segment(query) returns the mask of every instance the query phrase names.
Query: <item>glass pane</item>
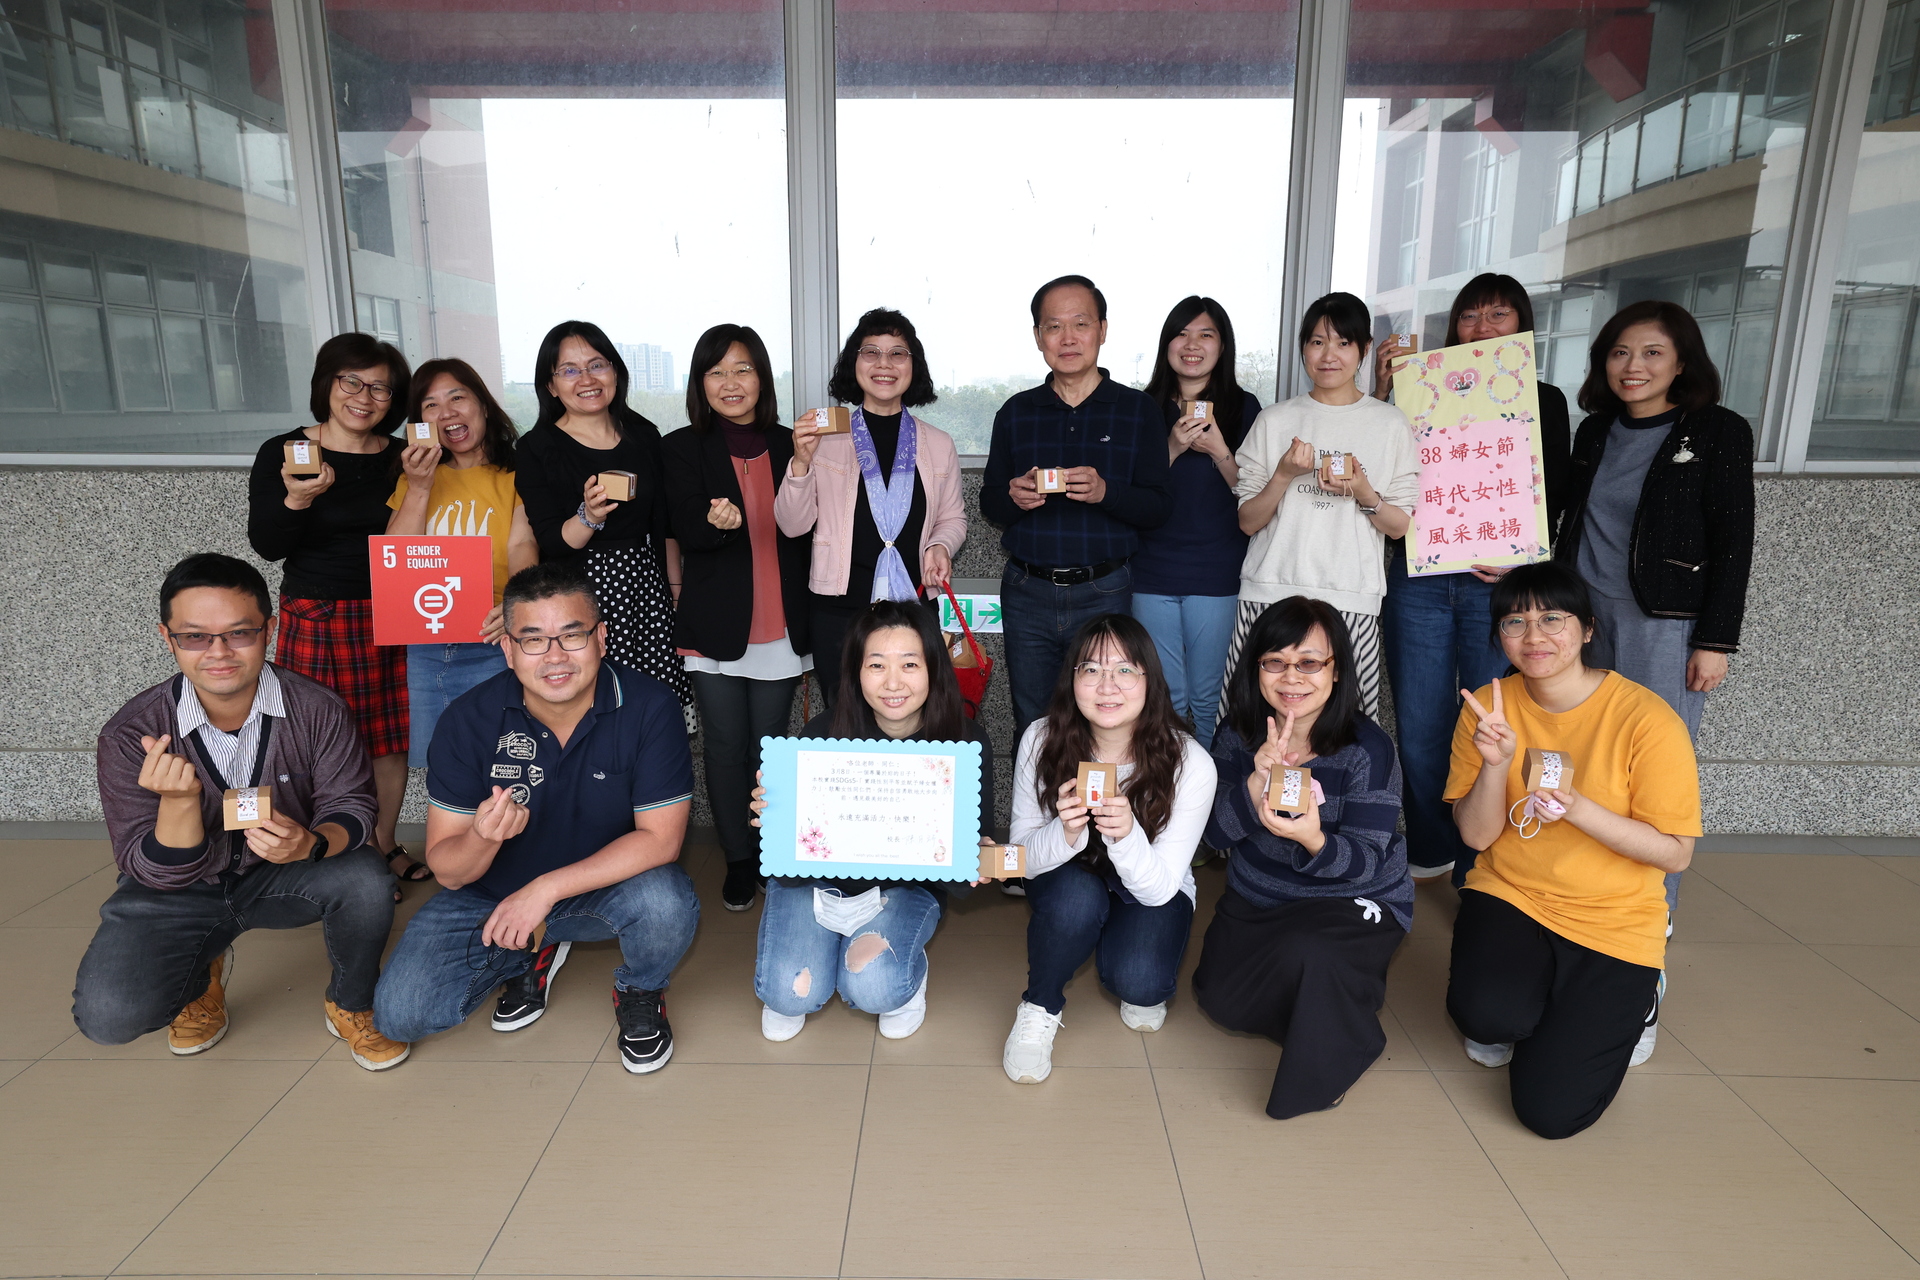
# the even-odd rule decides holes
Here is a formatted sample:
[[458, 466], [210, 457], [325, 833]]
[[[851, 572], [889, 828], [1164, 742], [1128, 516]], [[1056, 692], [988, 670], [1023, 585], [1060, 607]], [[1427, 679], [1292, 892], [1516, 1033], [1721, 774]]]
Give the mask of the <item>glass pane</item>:
[[28, 292], [34, 289], [30, 255], [26, 244], [21, 242], [0, 242], [0, 289]]
[[105, 265], [107, 299], [111, 302], [150, 307], [153, 302], [147, 267], [141, 263], [109, 259]]
[[[1034, 345], [1026, 302], [1037, 285], [1066, 272], [1095, 279], [1109, 301], [1110, 330], [1100, 363], [1119, 381], [1143, 386], [1154, 370], [1160, 326], [1172, 305], [1193, 293], [1218, 299], [1235, 327], [1242, 383], [1264, 401], [1273, 398], [1277, 343], [1297, 15], [1291, 0], [1245, 0], [1203, 7], [1172, 0], [1062, 7], [1050, 0], [954, 0], [938, 6], [840, 7], [837, 26], [840, 299], [843, 332], [864, 310], [885, 304], [905, 311], [918, 326], [941, 398], [925, 412], [969, 453], [985, 453], [993, 413], [1012, 391], [1037, 383], [1046, 371]], [[941, 195], [902, 206], [887, 167], [902, 147], [936, 159]]]
[[218, 407], [222, 410], [232, 410], [244, 406], [243, 370], [235, 325], [222, 321], [212, 321], [210, 326], [214, 383]]
[[169, 408], [166, 386], [162, 370], [156, 317], [149, 313], [131, 313], [115, 311], [110, 314], [114, 362], [120, 376], [123, 406], [130, 410]]
[[214, 408], [212, 388], [208, 373], [207, 349], [201, 320], [189, 317], [167, 316], [162, 318], [167, 373], [171, 388], [174, 408], [181, 410], [210, 410]]
[[60, 250], [43, 250], [40, 256], [42, 281], [47, 292], [62, 296], [82, 298], [97, 298], [99, 294], [91, 255]]
[[[1541, 7], [1522, 0], [1490, 0], [1448, 10], [1444, 41], [1434, 39], [1430, 14], [1356, 3], [1349, 27], [1348, 103], [1342, 153], [1373, 157], [1339, 193], [1334, 284], [1368, 299], [1383, 332], [1387, 317], [1405, 314], [1409, 329], [1441, 340], [1453, 297], [1472, 275], [1465, 262], [1431, 250], [1458, 240], [1462, 210], [1435, 200], [1408, 278], [1394, 219], [1401, 193], [1385, 157], [1412, 132], [1441, 135], [1467, 121], [1495, 146], [1508, 179], [1483, 269], [1516, 275], [1533, 295], [1542, 363], [1555, 384], [1572, 394], [1585, 379], [1589, 345], [1598, 328], [1624, 305], [1657, 296], [1694, 309], [1707, 333], [1730, 406], [1762, 418], [1777, 314], [1777, 291], [1800, 173], [1804, 95], [1796, 59], [1818, 57], [1827, 0], [1772, 0], [1736, 12], [1730, 0], [1672, 0], [1643, 12]], [[1714, 170], [1710, 181], [1673, 181], [1680, 176]]]
[[0, 300], [0, 412], [51, 409], [54, 405], [53, 388], [49, 375], [37, 304]]
[[10, 127], [51, 136], [57, 135], [53, 106], [53, 95], [48, 82], [50, 43], [23, 27], [12, 26], [12, 41], [0, 39], [0, 80], [3, 84], [3, 94], [0, 98], [0, 115]]
[[159, 272], [159, 301], [161, 307], [175, 310], [200, 311], [199, 286], [194, 272], [163, 268]]
[[62, 407], [69, 410], [110, 410], [116, 405], [109, 380], [105, 346], [101, 328], [102, 317], [99, 308], [63, 303], [48, 303], [45, 308], [50, 334], [50, 343]]
[[[559, 320], [578, 317], [601, 325], [615, 345], [652, 346], [670, 354], [672, 386], [658, 391], [630, 390], [630, 402], [666, 430], [684, 423], [684, 366], [700, 333], [721, 321], [751, 325], [764, 337], [778, 378], [790, 367], [783, 12], [777, 0], [743, 0], [727, 5], [555, 7], [544, 0], [443, 0], [431, 14], [343, 0], [326, 5], [357, 314], [363, 327], [395, 337], [411, 360], [461, 356], [491, 381], [516, 421], [530, 426], [536, 414], [531, 379], [538, 341]], [[790, 423], [795, 409], [783, 395], [782, 418]]]

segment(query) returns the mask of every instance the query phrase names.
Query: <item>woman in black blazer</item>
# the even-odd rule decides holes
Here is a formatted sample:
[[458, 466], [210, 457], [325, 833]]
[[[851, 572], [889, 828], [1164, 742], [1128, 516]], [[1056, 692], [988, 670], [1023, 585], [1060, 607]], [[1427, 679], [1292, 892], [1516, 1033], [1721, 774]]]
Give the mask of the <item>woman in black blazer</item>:
[[767, 379], [768, 356], [762, 339], [749, 327], [724, 323], [706, 331], [695, 346], [687, 384], [688, 429], [669, 434], [662, 443], [671, 527], [681, 549], [682, 587], [674, 634], [700, 710], [707, 791], [727, 865], [722, 904], [730, 911], [748, 910], [758, 884], [757, 842], [749, 823], [750, 794], [760, 762], [759, 738], [785, 734], [799, 676], [812, 665], [808, 632], [811, 536], [795, 538], [779, 533], [773, 513], [775, 495], [793, 454], [791, 430], [778, 424], [777, 402]]

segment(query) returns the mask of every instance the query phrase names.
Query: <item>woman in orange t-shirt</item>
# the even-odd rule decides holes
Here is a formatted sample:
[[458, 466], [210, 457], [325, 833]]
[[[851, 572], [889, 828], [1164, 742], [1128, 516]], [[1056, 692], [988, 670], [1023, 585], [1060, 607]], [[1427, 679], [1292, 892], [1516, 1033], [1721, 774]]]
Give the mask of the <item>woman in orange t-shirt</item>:
[[[1697, 767], [1686, 725], [1658, 695], [1614, 672], [1586, 667], [1581, 654], [1593, 635], [1594, 611], [1586, 584], [1565, 564], [1543, 563], [1514, 569], [1493, 589], [1494, 634], [1517, 673], [1468, 695], [1455, 734], [1446, 794], [1464, 842], [1481, 853], [1465, 882], [1454, 933], [1447, 1007], [1474, 1060], [1492, 1068], [1509, 1063], [1515, 1116], [1543, 1138], [1569, 1137], [1593, 1124], [1611, 1103], [1629, 1066], [1651, 1053], [1664, 960], [1666, 912], [1664, 876], [1687, 867], [1701, 826]], [[1558, 753], [1564, 772], [1529, 791], [1522, 779], [1528, 749]]]

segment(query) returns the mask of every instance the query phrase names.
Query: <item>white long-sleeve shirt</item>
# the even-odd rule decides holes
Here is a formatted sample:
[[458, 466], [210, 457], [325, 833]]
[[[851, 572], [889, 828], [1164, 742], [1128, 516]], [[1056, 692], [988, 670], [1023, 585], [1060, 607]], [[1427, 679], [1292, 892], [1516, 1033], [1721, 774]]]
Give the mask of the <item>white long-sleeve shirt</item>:
[[[1142, 905], [1162, 906], [1178, 892], [1197, 899], [1191, 863], [1209, 815], [1217, 787], [1217, 773], [1211, 757], [1192, 737], [1181, 734], [1184, 752], [1177, 778], [1172, 813], [1158, 839], [1149, 841], [1137, 820], [1125, 838], [1108, 842], [1108, 856], [1125, 889]], [[1009, 840], [1027, 847], [1028, 876], [1042, 875], [1068, 862], [1087, 848], [1091, 822], [1071, 842], [1050, 805], [1042, 806], [1036, 791], [1037, 762], [1046, 737], [1046, 721], [1035, 721], [1023, 735], [1016, 764]], [[1123, 763], [1116, 772], [1121, 793], [1135, 766]]]

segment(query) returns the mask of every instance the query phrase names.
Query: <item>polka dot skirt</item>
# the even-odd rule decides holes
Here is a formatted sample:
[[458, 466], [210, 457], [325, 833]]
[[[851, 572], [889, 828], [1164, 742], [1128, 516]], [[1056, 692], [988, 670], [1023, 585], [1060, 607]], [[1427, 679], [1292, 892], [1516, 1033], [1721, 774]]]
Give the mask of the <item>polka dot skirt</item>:
[[672, 641], [676, 609], [658, 557], [650, 544], [608, 549], [589, 548], [586, 567], [607, 623], [609, 656], [666, 683], [686, 709], [692, 706], [692, 692], [682, 658], [675, 653]]

